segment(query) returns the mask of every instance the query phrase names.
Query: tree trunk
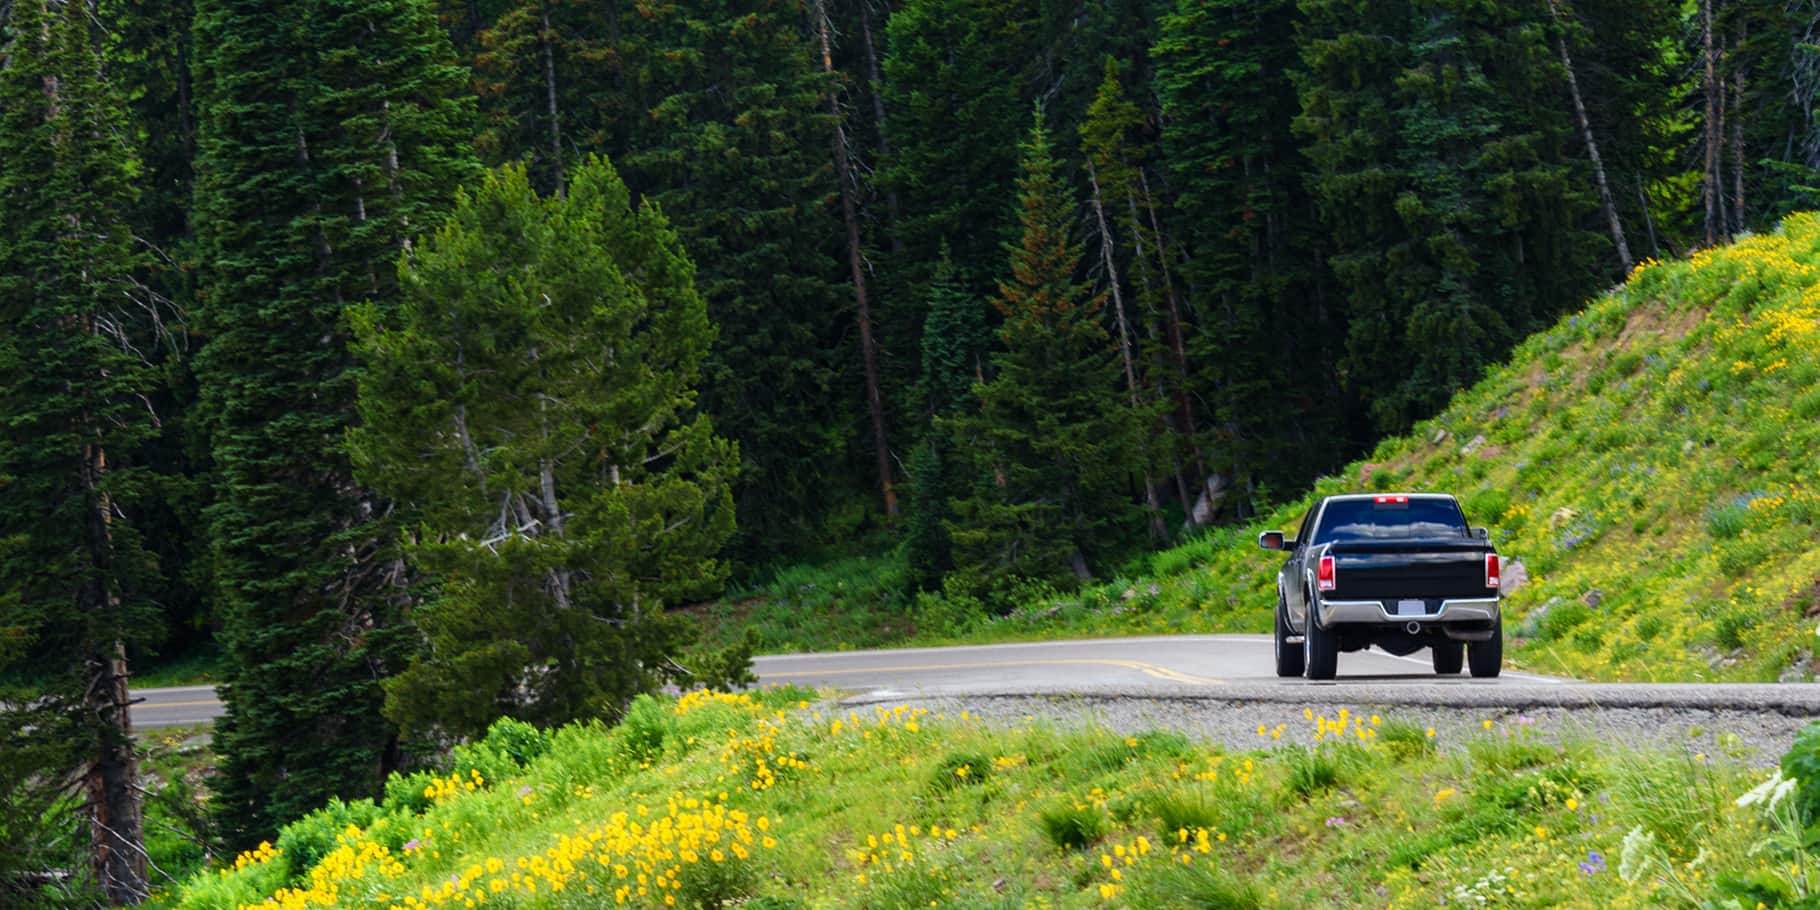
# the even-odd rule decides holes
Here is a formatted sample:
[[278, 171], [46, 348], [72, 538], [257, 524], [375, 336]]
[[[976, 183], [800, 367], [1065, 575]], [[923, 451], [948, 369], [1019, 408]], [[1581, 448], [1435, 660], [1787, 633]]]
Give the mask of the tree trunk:
[[[1119, 337], [1121, 360], [1127, 384], [1129, 399], [1134, 411], [1141, 409], [1141, 392], [1135, 375], [1129, 329], [1113, 249], [1113, 240], [1104, 213], [1102, 194], [1094, 164], [1089, 159], [1087, 166], [1091, 189], [1091, 199], [1100, 245], [1102, 261], [1106, 271]], [[1152, 475], [1147, 464], [1143, 473], [1144, 492], [1153, 538], [1159, 543], [1167, 541], [1168, 537]]]
[[[1208, 475], [1200, 447], [1197, 422], [1189, 395], [1188, 371], [1180, 299], [1173, 282], [1165, 236], [1156, 212], [1155, 199], [1150, 190], [1144, 169], [1140, 166], [1136, 172], [1144, 210], [1147, 214], [1162, 282], [1163, 298], [1167, 307], [1165, 334], [1177, 376], [1175, 395], [1178, 421], [1183, 432], [1189, 440], [1197, 482], [1204, 482]], [[1137, 200], [1133, 200], [1133, 220], [1138, 220]], [[1186, 502], [1188, 491], [1184, 488], [1179, 492]], [[1191, 508], [1188, 521], [1193, 521]]]
[[1659, 257], [1661, 252], [1658, 238], [1653, 223], [1653, 217], [1651, 213], [1648, 199], [1641, 177], [1636, 181], [1641, 209], [1643, 213], [1652, 251], [1651, 255]]
[[[891, 152], [886, 125], [886, 113], [880, 89], [882, 83], [877, 56], [874, 45], [870, 17], [870, 6], [868, 0], [861, 0], [860, 5], [862, 39], [868, 74], [868, 87], [874, 113], [878, 148], [882, 161], [888, 161]], [[897, 227], [901, 222], [898, 196], [895, 189], [888, 189], [886, 194], [887, 210], [890, 226], [888, 242], [893, 254], [903, 253], [903, 244], [897, 233]]]
[[[94, 722], [95, 751], [84, 774], [85, 809], [91, 833], [91, 860], [96, 879], [110, 903], [117, 905], [137, 904], [149, 897], [142, 811], [136, 785], [136, 756], [130, 718], [129, 678], [123, 644], [116, 640], [96, 647], [87, 659], [87, 682], [84, 698], [85, 715]], [[108, 462], [104, 448], [92, 442], [83, 446], [81, 480], [85, 494], [93, 504], [87, 520], [88, 558], [96, 573], [79, 591], [81, 613], [104, 626], [120, 611], [119, 597], [108, 580], [112, 561], [111, 498], [103, 487]], [[97, 330], [90, 318], [88, 331]]]
[[1621, 265], [1627, 273], [1631, 268], [1633, 261], [1620, 218], [1579, 88], [1575, 69], [1566, 44], [1561, 18], [1556, 0], [1549, 0], [1549, 8], [1556, 25], [1556, 44], [1566, 75], [1570, 95], [1583, 141], [1587, 148], [1599, 196]]
[[547, 0], [540, 3], [541, 25], [539, 40], [543, 62], [551, 160], [554, 171], [556, 192], [559, 197], [566, 193], [566, 172], [564, 164], [554, 63], [553, 37]]
[[[1731, 113], [1733, 185], [1731, 227], [1734, 232], [1740, 232], [1747, 229], [1744, 176], [1746, 153], [1743, 134], [1743, 94], [1745, 77], [1742, 62], [1734, 68], [1730, 109]], [[1735, 47], [1742, 48], [1747, 38], [1746, 26], [1741, 23]]]
[[98, 748], [85, 773], [84, 784], [91, 835], [93, 870], [108, 901], [115, 906], [137, 904], [149, 897], [142, 808], [138, 798], [137, 761], [130, 719], [129, 681], [124, 646], [116, 640], [111, 652], [91, 655], [86, 710], [99, 721]]
[[1704, 244], [1709, 247], [1716, 245], [1721, 232], [1719, 148], [1721, 122], [1720, 95], [1716, 74], [1716, 64], [1714, 44], [1712, 0], [1700, 0], [1701, 15], [1704, 104], [1704, 155], [1702, 185], [1704, 209]]
[[834, 71], [831, 58], [830, 30], [825, 0], [816, 0], [815, 10], [823, 73], [829, 77], [828, 103], [833, 124], [832, 151], [846, 236], [849, 269], [854, 291], [865, 391], [872, 432], [879, 485], [887, 516], [898, 514], [883, 407], [860, 235], [853, 196], [854, 192], [843, 125], [844, 121], [837, 94], [833, 87]]

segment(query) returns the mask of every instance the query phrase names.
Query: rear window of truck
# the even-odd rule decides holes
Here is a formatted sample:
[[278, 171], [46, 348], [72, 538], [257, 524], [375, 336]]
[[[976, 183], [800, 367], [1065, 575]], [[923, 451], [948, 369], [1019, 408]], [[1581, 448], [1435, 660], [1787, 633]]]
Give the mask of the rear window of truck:
[[1329, 502], [1323, 515], [1315, 543], [1356, 540], [1399, 540], [1467, 537], [1469, 533], [1461, 510], [1453, 500], [1404, 497], [1380, 497], [1376, 499], [1341, 500]]

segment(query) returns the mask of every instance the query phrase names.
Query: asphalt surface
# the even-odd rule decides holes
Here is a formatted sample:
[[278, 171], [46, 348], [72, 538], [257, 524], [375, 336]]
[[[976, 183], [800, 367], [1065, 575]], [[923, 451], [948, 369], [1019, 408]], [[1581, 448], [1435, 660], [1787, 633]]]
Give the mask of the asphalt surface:
[[[1276, 715], [1313, 705], [1394, 706], [1459, 711], [1667, 712], [1662, 716], [1777, 718], [1776, 731], [1820, 716], [1820, 684], [1591, 684], [1506, 670], [1498, 679], [1434, 676], [1426, 650], [1403, 658], [1373, 650], [1341, 654], [1337, 680], [1324, 683], [1274, 677], [1269, 635], [1196, 635], [767, 656], [754, 661], [761, 684], [789, 683], [839, 690], [850, 705], [912, 700], [960, 704], [996, 703], [1010, 711], [1067, 699], [1071, 705], [1095, 705], [1101, 714], [1145, 715], [1130, 707], [1135, 703], [1186, 705], [1201, 714], [1233, 714], [1233, 705], [1260, 706]], [[133, 722], [141, 729], [208, 723], [223, 712], [210, 686], [136, 690]]]

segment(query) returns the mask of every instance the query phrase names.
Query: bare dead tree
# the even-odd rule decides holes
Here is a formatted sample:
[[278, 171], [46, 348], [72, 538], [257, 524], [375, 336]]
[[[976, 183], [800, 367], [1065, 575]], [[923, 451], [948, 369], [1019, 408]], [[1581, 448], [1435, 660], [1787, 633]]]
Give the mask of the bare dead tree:
[[1627, 273], [1634, 263], [1598, 147], [1582, 97], [1574, 65], [1566, 43], [1562, 19], [1557, 0], [1549, 0], [1549, 8], [1556, 25], [1556, 46], [1566, 75], [1568, 88], [1583, 142], [1586, 146], [1602, 208], [1606, 218], [1621, 265]]
[[[1134, 368], [1130, 331], [1114, 253], [1114, 240], [1105, 216], [1102, 193], [1093, 161], [1086, 161], [1091, 189], [1091, 201], [1095, 227], [1118, 332], [1121, 360], [1131, 406], [1136, 410], [1142, 408], [1142, 394]], [[1154, 479], [1147, 465], [1143, 474], [1143, 484], [1152, 537], [1160, 542], [1167, 540], [1167, 530], [1163, 519]]]
[[1702, 176], [1702, 194], [1704, 206], [1704, 238], [1706, 247], [1716, 245], [1723, 231], [1720, 192], [1720, 140], [1723, 115], [1721, 93], [1716, 71], [1717, 66], [1713, 22], [1712, 0], [1700, 0], [1704, 104], [1704, 158]]
[[831, 54], [830, 23], [825, 0], [816, 0], [814, 10], [816, 29], [819, 41], [821, 66], [829, 81], [828, 102], [832, 125], [832, 152], [845, 231], [849, 268], [854, 294], [866, 398], [872, 432], [879, 486], [887, 516], [896, 516], [898, 512], [884, 413], [860, 234], [854, 199], [855, 192], [849, 160], [849, 150], [844, 129], [844, 116], [835, 87], [835, 74]]

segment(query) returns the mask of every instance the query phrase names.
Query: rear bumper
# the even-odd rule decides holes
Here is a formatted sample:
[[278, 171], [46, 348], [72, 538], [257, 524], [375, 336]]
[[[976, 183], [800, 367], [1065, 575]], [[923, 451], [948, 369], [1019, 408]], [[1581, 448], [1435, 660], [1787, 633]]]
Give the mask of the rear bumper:
[[1373, 625], [1402, 626], [1411, 622], [1452, 624], [1456, 623], [1493, 624], [1498, 620], [1500, 613], [1499, 598], [1484, 598], [1444, 599], [1435, 611], [1417, 614], [1397, 614], [1390, 612], [1381, 600], [1339, 601], [1321, 601], [1319, 615], [1323, 629], [1339, 625]]

